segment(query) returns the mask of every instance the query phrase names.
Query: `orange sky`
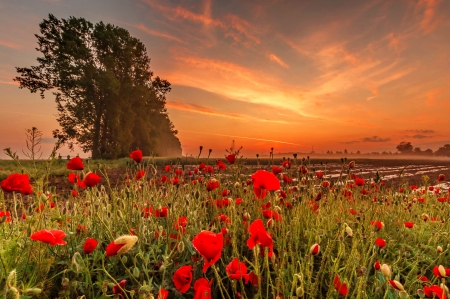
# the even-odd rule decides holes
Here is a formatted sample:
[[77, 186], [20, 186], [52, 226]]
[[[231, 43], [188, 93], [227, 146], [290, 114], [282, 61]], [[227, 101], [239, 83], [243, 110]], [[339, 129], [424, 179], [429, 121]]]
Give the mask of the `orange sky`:
[[169, 115], [177, 130], [185, 154], [197, 154], [200, 144], [206, 149], [211, 148], [216, 156], [221, 156], [235, 138], [237, 146], [243, 146], [243, 154], [251, 158], [256, 153], [267, 154], [272, 146], [276, 152], [310, 152], [313, 145], [315, 151], [393, 151], [401, 141], [409, 141], [423, 150], [430, 148], [434, 150], [450, 141], [450, 35], [450, 1], [427, 0], [381, 1], [257, 1], [176, 1], [97, 1], [39, 0], [32, 3], [28, 1], [0, 2], [0, 147], [10, 147], [20, 152], [24, 146], [25, 129], [36, 125], [46, 136], [44, 148], [47, 152], [51, 146], [51, 131], [58, 127], [54, 99], [49, 95], [43, 100], [12, 83], [16, 66], [27, 67], [36, 64], [35, 60], [39, 53], [35, 51], [39, 22], [50, 13], [59, 18], [84, 17], [92, 22], [105, 21], [125, 28], [144, 42], [152, 60], [151, 67], [155, 74], [171, 82], [172, 90], [167, 99]]

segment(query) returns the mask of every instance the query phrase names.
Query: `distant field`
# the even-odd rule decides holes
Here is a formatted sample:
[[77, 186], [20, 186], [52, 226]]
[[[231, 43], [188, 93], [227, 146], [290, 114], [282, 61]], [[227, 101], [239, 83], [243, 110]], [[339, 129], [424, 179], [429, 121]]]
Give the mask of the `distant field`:
[[[363, 159], [348, 159], [343, 162], [346, 166], [350, 160], [356, 161], [354, 173], [367, 179], [374, 177], [377, 171], [387, 184], [398, 184], [403, 179], [407, 179], [410, 184], [419, 184], [423, 182], [424, 176], [428, 176], [431, 184], [435, 181], [438, 174], [442, 173], [450, 178], [450, 159], [378, 159], [361, 158]], [[94, 160], [84, 159], [86, 171], [102, 172], [107, 175], [113, 187], [118, 185], [129, 172], [132, 160], [128, 158], [113, 160]], [[191, 158], [181, 157], [177, 158], [163, 157], [145, 157], [143, 161], [144, 166], [154, 165], [160, 174], [164, 172], [164, 166], [169, 164], [176, 165], [188, 171], [192, 170], [202, 162], [213, 166], [218, 158]], [[4, 179], [11, 173], [28, 173], [33, 182], [36, 173], [42, 175], [46, 168], [46, 161], [38, 161], [35, 166], [32, 161], [22, 160], [18, 166], [13, 160], [0, 160], [0, 180]], [[306, 159], [303, 164], [307, 166], [310, 172], [321, 171], [325, 173], [325, 178], [335, 179], [339, 177], [342, 165], [341, 159], [333, 157], [322, 157], [318, 158]], [[55, 187], [58, 193], [66, 194], [70, 191], [71, 185], [66, 179], [69, 172], [66, 168], [67, 159], [56, 159], [49, 167], [49, 185]], [[249, 174], [258, 169], [268, 169], [272, 165], [279, 165], [283, 158], [266, 159], [243, 158], [239, 161], [243, 165], [242, 174]], [[298, 157], [297, 161], [291, 158], [293, 166], [302, 164], [302, 159]], [[439, 185], [443, 190], [447, 190], [450, 186], [444, 183]], [[148, 172], [148, 178], [152, 173]]]

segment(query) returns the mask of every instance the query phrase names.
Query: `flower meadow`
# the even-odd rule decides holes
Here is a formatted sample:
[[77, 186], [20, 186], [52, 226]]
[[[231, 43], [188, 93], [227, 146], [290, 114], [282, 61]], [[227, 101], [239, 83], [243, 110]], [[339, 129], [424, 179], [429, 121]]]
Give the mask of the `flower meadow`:
[[197, 159], [197, 165], [168, 164], [159, 173], [150, 159], [143, 159], [141, 150], [130, 153], [130, 166], [124, 171], [122, 186], [113, 188], [105, 172], [92, 173], [78, 156], [67, 162], [67, 179], [74, 187], [67, 197], [33, 185], [27, 174], [13, 173], [1, 182], [0, 231], [0, 286], [3, 298], [273, 298], [448, 298], [447, 279], [450, 275], [449, 242], [450, 191], [438, 187], [449, 175], [441, 174], [434, 178], [424, 177], [421, 185], [411, 185], [403, 178], [396, 185], [384, 182], [380, 176], [366, 177], [356, 170], [354, 161], [341, 160], [341, 172], [338, 178], [328, 176], [326, 164], [312, 165], [309, 158], [283, 160], [248, 168], [238, 152], [230, 152], [218, 161]]

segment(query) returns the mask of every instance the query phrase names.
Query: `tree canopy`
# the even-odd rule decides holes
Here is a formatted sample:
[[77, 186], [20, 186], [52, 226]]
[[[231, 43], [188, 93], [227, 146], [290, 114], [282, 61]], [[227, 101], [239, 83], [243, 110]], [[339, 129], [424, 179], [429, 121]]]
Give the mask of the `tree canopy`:
[[16, 67], [17, 71], [21, 75], [13, 79], [20, 83], [20, 88], [27, 88], [33, 93], [39, 92], [43, 99], [46, 91], [52, 90], [57, 106], [60, 128], [53, 131], [53, 135], [72, 149], [78, 144], [84, 152], [92, 151], [92, 158], [114, 158], [126, 156], [133, 149], [140, 148], [145, 155], [152, 153], [163, 155], [181, 155], [181, 147], [174, 128], [165, 109], [166, 95], [171, 89], [169, 81], [153, 76], [145, 45], [136, 38], [132, 37], [127, 30], [113, 25], [100, 22], [95, 25], [81, 18], [58, 19], [50, 14], [48, 19], [40, 23], [40, 35], [35, 35], [38, 40], [38, 51], [44, 55], [37, 58], [38, 65], [27, 68]]

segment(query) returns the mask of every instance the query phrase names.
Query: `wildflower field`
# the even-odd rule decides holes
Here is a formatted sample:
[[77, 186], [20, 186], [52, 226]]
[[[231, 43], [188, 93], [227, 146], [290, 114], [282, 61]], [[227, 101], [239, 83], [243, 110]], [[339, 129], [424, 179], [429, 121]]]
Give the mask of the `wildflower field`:
[[197, 159], [194, 164], [185, 164], [181, 158], [158, 172], [153, 159], [145, 159], [139, 150], [130, 154], [120, 185], [112, 184], [106, 172], [76, 157], [67, 162], [64, 175], [72, 187], [68, 195], [55, 192], [48, 184], [45, 173], [31, 184], [28, 173], [9, 173], [1, 183], [0, 222], [0, 280], [1, 298], [303, 298], [449, 298], [446, 279], [450, 274], [449, 213], [448, 168], [440, 167], [434, 176], [423, 176], [420, 182], [411, 183], [400, 168], [395, 183], [383, 180], [382, 172], [364, 172], [355, 161], [341, 160], [333, 175], [326, 163], [312, 165], [310, 158], [272, 159], [249, 167], [239, 153], [233, 152], [218, 161]]

